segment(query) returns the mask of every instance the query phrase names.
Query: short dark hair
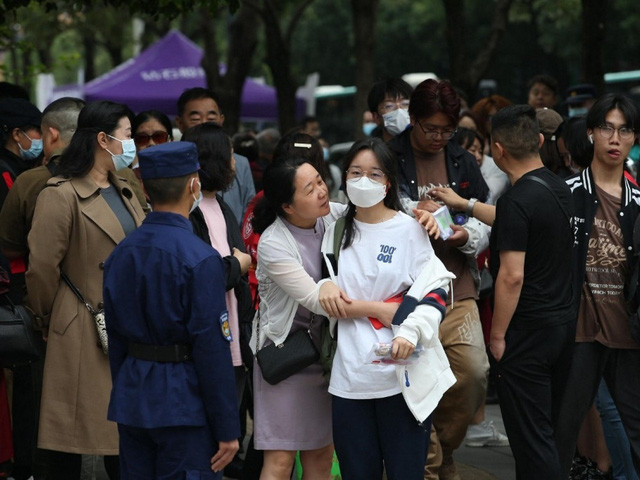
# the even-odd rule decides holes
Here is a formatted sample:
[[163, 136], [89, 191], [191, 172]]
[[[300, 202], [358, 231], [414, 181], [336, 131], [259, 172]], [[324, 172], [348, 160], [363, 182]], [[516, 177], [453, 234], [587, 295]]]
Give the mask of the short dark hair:
[[518, 159], [524, 159], [539, 152], [539, 138], [540, 130], [535, 109], [528, 105], [512, 105], [499, 110], [492, 118], [491, 124], [492, 126], [492, 142], [500, 142], [512, 157]]
[[288, 204], [292, 203], [295, 192], [295, 177], [298, 169], [302, 164], [309, 163], [304, 157], [289, 157], [283, 158], [277, 162], [270, 163], [265, 170], [263, 177], [263, 188], [264, 196], [256, 205], [254, 209], [254, 215], [251, 222], [254, 231], [259, 234], [262, 234], [266, 228], [274, 222], [277, 216], [285, 218], [285, 213], [282, 207], [283, 204]]
[[324, 160], [322, 147], [317, 139], [306, 133], [295, 130], [283, 136], [277, 144], [274, 151], [272, 161], [275, 162], [281, 161], [291, 157], [299, 157], [303, 158], [317, 170], [325, 181], [329, 178], [329, 174], [328, 169]]
[[468, 128], [462, 127], [458, 127], [455, 135], [453, 138], [456, 142], [466, 150], [473, 145], [474, 140], [477, 139], [480, 143], [482, 148], [484, 148], [484, 140], [482, 136], [477, 132]]
[[545, 74], [538, 74], [533, 77], [528, 81], [527, 86], [527, 92], [530, 91], [534, 84], [539, 83], [544, 85], [553, 91], [554, 95], [558, 95], [558, 83], [556, 79], [549, 75]]
[[[343, 160], [342, 167], [342, 184], [346, 185], [347, 172], [354, 158], [362, 151], [369, 150], [373, 153], [380, 163], [380, 167], [390, 184], [383, 202], [386, 207], [398, 211], [402, 211], [398, 193], [397, 167], [398, 161], [396, 156], [382, 139], [378, 138], [367, 138], [355, 142], [346, 154]], [[345, 215], [345, 239], [342, 248], [346, 248], [352, 244], [356, 230], [354, 219], [356, 212], [356, 207], [350, 200]]]
[[258, 140], [254, 134], [250, 132], [245, 132], [241, 133], [236, 133], [232, 138], [233, 149], [235, 153], [246, 157], [250, 163], [252, 163], [258, 160], [260, 155], [260, 149]]
[[222, 109], [218, 95], [210, 89], [201, 87], [196, 87], [184, 90], [180, 96], [177, 102], [178, 116], [182, 116], [187, 103], [191, 101], [205, 98], [209, 98], [215, 101], [219, 108]]
[[625, 118], [627, 127], [631, 128], [637, 133], [640, 128], [640, 116], [638, 108], [634, 102], [626, 95], [619, 93], [607, 93], [599, 98], [590, 109], [586, 117], [586, 125], [588, 129], [593, 129], [604, 124], [607, 115], [610, 111], [615, 109], [620, 110]]
[[274, 128], [268, 128], [263, 130], [256, 135], [256, 139], [258, 143], [260, 155], [265, 155], [273, 157], [276, 147], [281, 139], [282, 137], [278, 129]]
[[369, 93], [367, 99], [369, 110], [372, 112], [377, 112], [378, 106], [388, 95], [391, 98], [410, 98], [414, 88], [401, 78], [387, 78], [374, 84]]
[[125, 117], [132, 121], [134, 114], [126, 105], [107, 101], [99, 101], [87, 104], [79, 113], [77, 128], [68, 146], [60, 157], [58, 173], [68, 177], [81, 177], [87, 174], [92, 168], [94, 164], [97, 145], [97, 134], [101, 132], [111, 135], [118, 126], [120, 120]]
[[143, 183], [145, 190], [149, 197], [151, 204], [175, 204], [179, 202], [182, 197], [185, 188], [191, 177], [195, 179], [194, 174], [189, 174], [184, 176], [167, 178], [144, 179]]
[[227, 190], [232, 183], [234, 178], [234, 172], [231, 165], [231, 150], [232, 146], [231, 141], [221, 125], [213, 122], [206, 122], [192, 127], [185, 131], [182, 140], [192, 142], [196, 144], [198, 151], [198, 157], [200, 164], [200, 179], [203, 190], [220, 192]]
[[73, 97], [63, 97], [52, 101], [44, 110], [42, 116], [41, 128], [52, 127], [58, 130], [62, 141], [68, 143], [72, 137], [77, 128], [79, 112], [84, 108], [86, 104], [84, 100]]
[[561, 126], [561, 131], [560, 135], [564, 142], [566, 148], [569, 152], [574, 163], [583, 169], [590, 165], [593, 158], [594, 149], [592, 144], [589, 142], [587, 134], [586, 117], [573, 117], [565, 121]]
[[415, 89], [410, 97], [409, 114], [416, 119], [425, 119], [432, 116], [437, 113], [441, 112], [447, 117], [451, 125], [457, 125], [459, 116], [460, 106], [460, 98], [451, 84], [447, 81], [439, 81], [432, 79], [427, 79], [419, 84]]
[[151, 119], [154, 119], [160, 123], [165, 129], [168, 134], [170, 140], [173, 141], [173, 131], [171, 122], [167, 116], [167, 115], [157, 110], [152, 110], [141, 111], [134, 118], [132, 122], [132, 136], [136, 134], [139, 127], [144, 123]]

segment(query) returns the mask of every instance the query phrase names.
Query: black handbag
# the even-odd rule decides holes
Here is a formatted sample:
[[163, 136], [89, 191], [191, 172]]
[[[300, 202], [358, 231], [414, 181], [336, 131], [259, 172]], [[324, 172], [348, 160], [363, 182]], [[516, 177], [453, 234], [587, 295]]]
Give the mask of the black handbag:
[[[259, 350], [256, 354], [256, 358], [264, 379], [268, 384], [275, 385], [296, 373], [311, 365], [319, 360], [320, 355], [312, 340], [311, 329], [314, 318], [314, 314], [312, 314], [308, 329], [304, 330], [299, 330], [289, 335], [283, 343], [279, 345], [271, 344]], [[259, 331], [260, 317], [258, 313], [257, 324], [258, 340], [259, 342]]]
[[42, 358], [44, 353], [43, 341], [39, 338], [39, 334], [33, 327], [33, 323], [31, 315], [25, 307], [21, 305], [14, 305], [10, 302], [7, 304], [0, 305], [0, 364], [7, 366], [25, 364]]

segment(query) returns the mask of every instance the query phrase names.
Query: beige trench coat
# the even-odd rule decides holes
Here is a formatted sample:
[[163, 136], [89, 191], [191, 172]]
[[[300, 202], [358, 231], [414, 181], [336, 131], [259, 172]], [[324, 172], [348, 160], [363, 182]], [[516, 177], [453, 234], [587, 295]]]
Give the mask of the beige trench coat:
[[[112, 383], [108, 358], [99, 347], [95, 324], [89, 312], [60, 277], [60, 267], [94, 308], [101, 307], [104, 263], [117, 244], [124, 239], [125, 234], [117, 218], [100, 193], [98, 187], [88, 175], [81, 178], [65, 179], [54, 176], [38, 197], [31, 230], [28, 237], [30, 256], [26, 280], [30, 304], [44, 326], [48, 326], [47, 350], [45, 360], [38, 443], [38, 447], [63, 452], [102, 455], [118, 455], [118, 436], [116, 423], [107, 420], [107, 411]], [[144, 213], [128, 182], [117, 174], [109, 173], [109, 179], [119, 192], [137, 227], [142, 223]]]

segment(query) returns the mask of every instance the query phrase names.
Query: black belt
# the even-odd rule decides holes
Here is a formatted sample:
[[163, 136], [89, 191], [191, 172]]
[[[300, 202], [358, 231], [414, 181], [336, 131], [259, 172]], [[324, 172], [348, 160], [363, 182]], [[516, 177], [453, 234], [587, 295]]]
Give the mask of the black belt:
[[129, 343], [128, 354], [135, 358], [143, 360], [161, 362], [182, 362], [192, 360], [191, 350], [191, 346], [186, 344], [164, 345], [154, 345], [135, 343]]

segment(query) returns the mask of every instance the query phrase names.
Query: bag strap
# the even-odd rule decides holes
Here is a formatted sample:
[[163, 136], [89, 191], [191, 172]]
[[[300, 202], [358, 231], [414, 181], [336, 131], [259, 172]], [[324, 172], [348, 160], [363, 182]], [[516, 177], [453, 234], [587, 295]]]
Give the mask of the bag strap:
[[341, 217], [336, 220], [334, 225], [333, 236], [333, 252], [326, 255], [329, 261], [330, 261], [335, 275], [337, 275], [338, 271], [338, 261], [343, 238], [344, 237], [346, 222], [345, 217]]
[[82, 294], [79, 290], [73, 283], [62, 269], [60, 272], [61, 279], [62, 278], [76, 296], [80, 301], [80, 302], [84, 304], [87, 309], [92, 315], [96, 315], [98, 312], [87, 302]]
[[571, 225], [572, 223], [572, 218], [569, 214], [567, 210], [549, 184], [543, 179], [534, 175], [529, 175], [524, 177], [525, 180], [531, 180], [536, 182], [544, 186], [552, 195], [564, 214]]

